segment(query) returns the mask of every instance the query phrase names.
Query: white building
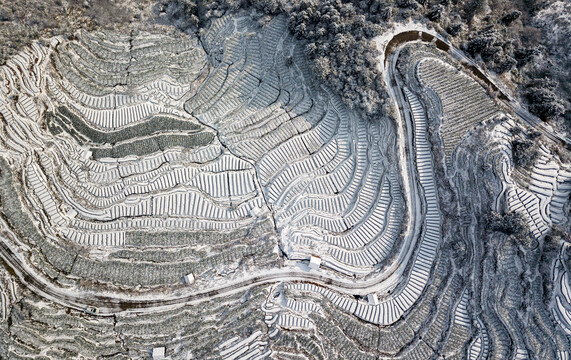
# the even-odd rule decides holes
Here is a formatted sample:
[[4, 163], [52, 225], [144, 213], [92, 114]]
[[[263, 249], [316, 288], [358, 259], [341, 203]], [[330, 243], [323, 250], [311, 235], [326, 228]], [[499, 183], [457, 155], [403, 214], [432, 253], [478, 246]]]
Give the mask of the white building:
[[321, 264], [321, 260], [319, 257], [315, 256], [312, 255], [310, 258], [309, 265], [310, 269], [319, 269], [319, 268]]
[[157, 347], [152, 349], [152, 359], [155, 360], [160, 360], [165, 359], [165, 347]]
[[372, 293], [374, 294], [368, 294], [367, 297], [367, 301], [372, 305], [378, 305], [379, 303], [379, 301], [376, 293]]
[[194, 283], [195, 282], [195, 278], [193, 274], [194, 273], [188, 273], [184, 278], [184, 283], [189, 285]]

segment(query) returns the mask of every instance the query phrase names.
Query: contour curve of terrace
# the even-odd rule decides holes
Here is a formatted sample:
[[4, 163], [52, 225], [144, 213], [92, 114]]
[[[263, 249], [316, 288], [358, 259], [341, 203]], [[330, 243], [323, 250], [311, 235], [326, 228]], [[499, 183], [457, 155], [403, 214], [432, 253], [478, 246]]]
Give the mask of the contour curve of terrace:
[[[188, 358], [195, 346], [209, 353], [194, 352], [195, 358], [260, 359], [298, 349], [312, 334], [350, 359], [425, 358], [500, 358], [505, 333], [496, 325], [522, 309], [500, 313], [497, 322], [489, 322], [490, 309], [479, 307], [477, 277], [464, 278], [467, 267], [479, 265], [461, 259], [463, 240], [479, 245], [478, 232], [454, 231], [450, 224], [457, 220], [467, 230], [473, 219], [447, 219], [449, 201], [462, 216], [469, 210], [461, 207], [490, 203], [493, 211], [514, 210], [522, 213], [535, 240], [545, 235], [551, 225], [564, 223], [571, 185], [571, 169], [543, 147], [527, 179], [513, 169], [512, 140], [516, 121], [506, 117], [480, 84], [457, 69], [439, 52], [419, 46], [404, 57], [397, 48], [387, 58], [386, 78], [389, 92], [399, 109], [395, 125], [385, 118], [366, 122], [312, 77], [301, 46], [288, 32], [285, 19], [277, 17], [262, 28], [248, 17], [226, 16], [212, 22], [200, 38], [143, 33], [79, 32], [74, 40], [54, 38], [22, 52], [0, 69], [0, 256], [27, 286], [48, 301], [22, 300], [30, 318], [41, 313], [35, 328], [68, 322], [83, 324], [77, 333], [27, 336], [28, 349], [13, 347], [11, 351], [25, 353], [42, 347], [45, 339], [70, 345], [69, 336], [107, 344], [111, 338], [124, 338], [104, 351], [120, 354], [127, 347], [143, 356], [151, 344], [178, 358]], [[561, 263], [555, 274], [553, 317], [569, 332], [571, 300], [567, 268]], [[448, 199], [434, 170], [444, 168], [460, 199]], [[545, 310], [537, 314], [552, 341], [563, 344]], [[0, 314], [4, 320], [16, 289], [13, 281], [10, 299], [0, 282]], [[463, 136], [479, 125], [487, 140], [475, 147]], [[505, 281], [503, 271], [516, 271], [508, 262], [489, 283]], [[78, 316], [68, 308], [86, 309], [86, 305], [99, 307], [88, 315]], [[15, 318], [14, 331], [28, 333], [26, 320]], [[476, 159], [481, 158], [493, 165], [488, 174]], [[86, 346], [86, 353], [101, 356], [96, 346]], [[307, 353], [320, 354], [319, 346], [306, 346]], [[561, 346], [560, 359], [570, 353]], [[57, 310], [48, 314], [49, 300]], [[525, 352], [522, 341], [517, 354]]]
[[178, 38], [154, 34], [79, 33], [76, 40], [52, 39], [48, 45], [37, 43], [2, 67], [2, 174], [4, 203], [14, 205], [4, 211], [9, 241], [32, 254], [28, 259], [46, 278], [72, 287], [80, 280], [84, 289], [141, 290], [180, 285], [180, 279], [188, 273], [207, 281], [236, 271], [246, 257], [253, 270], [280, 268], [279, 248], [289, 261], [307, 261], [312, 255], [321, 257], [323, 270], [342, 276], [364, 277], [389, 260], [403, 227], [404, 207], [396, 157], [396, 133], [388, 122], [371, 123], [354, 114], [326, 88], [313, 81], [301, 47], [287, 34], [285, 19], [277, 18], [260, 32], [248, 18], [226, 17], [213, 22], [200, 43], [193, 37]]

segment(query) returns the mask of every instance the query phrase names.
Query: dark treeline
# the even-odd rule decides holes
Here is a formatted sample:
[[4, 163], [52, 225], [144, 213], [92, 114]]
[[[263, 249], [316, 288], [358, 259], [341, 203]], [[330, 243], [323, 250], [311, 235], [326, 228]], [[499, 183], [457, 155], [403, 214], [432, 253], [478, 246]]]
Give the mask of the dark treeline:
[[538, 12], [548, 7], [554, 1], [532, 0], [321, 0], [211, 0], [203, 1], [181, 0], [161, 0], [157, 6], [158, 10], [183, 30], [196, 29], [213, 17], [248, 8], [254, 16], [258, 16], [262, 25], [268, 16], [281, 14], [287, 17], [291, 32], [304, 43], [305, 51], [313, 66], [316, 74], [341, 96], [346, 103], [372, 119], [381, 115], [387, 96], [375, 62], [376, 49], [370, 40], [396, 21], [414, 20], [429, 23], [483, 66], [496, 73], [504, 75], [504, 79], [516, 87], [532, 113], [544, 120], [552, 120], [571, 130], [570, 96], [568, 87], [571, 80], [568, 70], [571, 64], [557, 56], [557, 50], [549, 49], [545, 41], [546, 29], [541, 29], [534, 19]]
[[290, 31], [303, 43], [305, 52], [316, 75], [336, 92], [350, 107], [355, 108], [371, 119], [383, 115], [382, 107], [388, 97], [382, 81], [382, 75], [377, 71], [376, 63], [377, 49], [370, 40], [381, 33], [382, 25], [388, 22], [392, 15], [391, 6], [385, 2], [377, 0], [357, 1], [324, 0], [320, 1], [248, 0], [237, 1], [227, 0], [211, 1], [163, 0], [158, 6], [158, 11], [183, 31], [199, 28], [213, 17], [218, 17], [229, 11], [233, 12], [245, 8], [252, 8], [253, 16], [258, 17], [261, 25], [267, 20], [267, 16], [283, 15], [287, 17]]
[[[270, 16], [280, 15], [287, 16], [291, 32], [304, 44], [306, 53], [317, 75], [341, 96], [345, 102], [372, 118], [381, 115], [387, 96], [375, 63], [376, 50], [370, 40], [395, 22], [413, 20], [429, 24], [482, 65], [503, 76], [504, 81], [513, 86], [532, 112], [544, 120], [559, 124], [571, 131], [571, 44], [569, 38], [571, 27], [561, 18], [570, 7], [553, 9], [558, 3], [554, 0], [300, 0], [135, 0], [127, 1], [105, 0], [22, 0], [18, 1], [0, 0], [0, 39], [3, 43], [0, 53], [1, 63], [37, 38], [58, 35], [71, 36], [79, 28], [93, 29], [117, 28], [155, 22], [170, 24], [185, 32], [199, 31], [211, 18], [246, 9], [263, 25]], [[554, 35], [555, 23], [562, 34]], [[548, 15], [541, 14], [543, 9], [551, 9]]]

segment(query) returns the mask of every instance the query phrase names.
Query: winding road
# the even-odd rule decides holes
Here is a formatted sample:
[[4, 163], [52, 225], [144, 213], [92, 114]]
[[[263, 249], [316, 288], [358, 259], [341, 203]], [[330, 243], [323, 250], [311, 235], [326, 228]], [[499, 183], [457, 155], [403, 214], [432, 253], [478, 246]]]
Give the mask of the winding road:
[[384, 55], [382, 60], [385, 66], [390, 62], [390, 55], [399, 47], [409, 42], [414, 42], [418, 41], [430, 43], [434, 43], [438, 49], [448, 53], [450, 57], [462, 65], [466, 71], [490, 86], [493, 91], [498, 93], [498, 100], [510, 111], [517, 116], [528, 125], [542, 132], [548, 138], [555, 142], [564, 144], [567, 146], [571, 145], [571, 139], [565, 135], [555, 132], [550, 126], [528, 111], [515, 99], [498, 85], [496, 80], [484, 71], [471, 59], [458, 49], [454, 47], [438, 34], [428, 32], [428, 30], [406, 30], [395, 34], [388, 42], [383, 52]]
[[417, 174], [415, 169], [412, 149], [414, 130], [407, 103], [402, 92], [402, 85], [395, 73], [395, 63], [399, 53], [398, 48], [406, 43], [420, 40], [434, 42], [441, 50], [446, 51], [454, 58], [462, 62], [476, 76], [482, 78], [502, 94], [501, 101], [526, 122], [539, 129], [551, 139], [569, 144], [569, 139], [556, 134], [540, 121], [507, 96], [471, 61], [439, 37], [432, 34], [415, 31], [416, 36], [410, 32], [395, 33], [385, 49], [383, 62], [388, 65], [384, 74], [390, 95], [400, 111], [397, 117], [398, 147], [400, 167], [408, 214], [404, 232], [405, 240], [397, 258], [389, 268], [366, 280], [354, 280], [340, 277], [331, 272], [302, 269], [302, 266], [293, 266], [277, 269], [230, 280], [223, 284], [204, 289], [197, 289], [199, 284], [178, 289], [169, 295], [124, 296], [109, 294], [100, 294], [72, 289], [67, 289], [47, 281], [28, 265], [25, 254], [11, 247], [7, 238], [0, 234], [0, 257], [9, 271], [20, 280], [23, 285], [36, 294], [68, 308], [82, 310], [87, 306], [99, 307], [98, 316], [111, 316], [123, 312], [144, 312], [197, 303], [243, 291], [256, 286], [280, 282], [308, 282], [348, 295], [362, 295], [394, 288], [405, 274], [406, 267], [417, 245], [423, 217], [418, 187]]

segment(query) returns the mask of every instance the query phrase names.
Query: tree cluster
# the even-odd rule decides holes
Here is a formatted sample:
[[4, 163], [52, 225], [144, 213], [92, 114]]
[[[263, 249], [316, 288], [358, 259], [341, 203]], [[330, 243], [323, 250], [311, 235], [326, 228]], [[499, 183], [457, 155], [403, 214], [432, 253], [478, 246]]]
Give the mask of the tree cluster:
[[540, 133], [533, 131], [524, 132], [519, 130], [512, 141], [512, 154], [514, 165], [519, 168], [530, 169], [540, 155], [538, 147], [538, 141], [535, 140], [540, 136]]
[[463, 49], [471, 56], [477, 59], [479, 56], [484, 62], [488, 64], [491, 69], [498, 73], [504, 73], [513, 69], [518, 63], [513, 54], [514, 45], [512, 41], [504, 41], [498, 32], [491, 26], [488, 27], [479, 32], [463, 45]]
[[528, 85], [525, 95], [530, 105], [529, 106], [530, 110], [544, 121], [556, 117], [562, 116], [565, 112], [565, 105], [563, 101], [556, 93], [557, 83], [551, 79], [543, 79], [545, 78], [533, 81]]
[[530, 236], [530, 232], [525, 220], [524, 216], [520, 213], [514, 211], [510, 211], [504, 214], [500, 214], [493, 211], [486, 215], [485, 218], [486, 223], [489, 229], [493, 231], [498, 231], [510, 236], [512, 236], [516, 239], [526, 243]]
[[[528, 105], [529, 111], [545, 121], [563, 122], [564, 130], [571, 131], [571, 121], [569, 83], [571, 79], [568, 69], [571, 65], [568, 59], [558, 53], [566, 53], [565, 49], [558, 50], [558, 44], [551, 44], [549, 26], [541, 26], [536, 17], [539, 11], [549, 6], [551, 1], [535, 0], [524, 0], [523, 5], [516, 1], [488, 0], [488, 6], [495, 11], [479, 16], [477, 25], [467, 27], [471, 31], [464, 33], [448, 32], [453, 35], [464, 35], [461, 47], [466, 53], [489, 69], [500, 74], [510, 74], [509, 78], [516, 82], [522, 95], [522, 99]], [[478, 11], [471, 13], [465, 12], [463, 19], [470, 25], [478, 15]], [[480, 0], [476, 1], [466, 3], [477, 4]], [[566, 46], [568, 40], [559, 45]]]
[[[370, 40], [380, 33], [380, 27], [374, 23], [387, 15], [381, 2], [377, 1], [361, 2], [344, 2], [337, 0], [326, 0], [318, 2], [302, 1], [289, 9], [288, 23], [291, 32], [306, 43], [305, 52], [312, 61], [317, 75], [335, 90], [347, 104], [360, 110], [372, 117], [380, 115], [380, 109], [383, 98], [387, 97], [382, 86], [381, 74], [377, 70], [377, 52]], [[376, 12], [367, 12], [368, 8], [374, 8]]]
[[168, 19], [169, 23], [173, 25], [180, 30], [184, 32], [195, 30], [198, 28], [200, 21], [198, 15], [198, 6], [195, 2], [180, 0], [162, 0], [157, 4], [155, 6], [155, 11], [162, 16]]

